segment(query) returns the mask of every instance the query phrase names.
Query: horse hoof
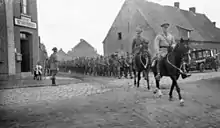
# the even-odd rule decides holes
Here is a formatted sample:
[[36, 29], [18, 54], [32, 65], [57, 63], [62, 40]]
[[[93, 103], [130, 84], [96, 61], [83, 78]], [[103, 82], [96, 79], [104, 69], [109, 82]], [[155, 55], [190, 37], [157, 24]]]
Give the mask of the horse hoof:
[[180, 101], [180, 106], [184, 106], [184, 100], [182, 98]]
[[158, 95], [159, 98], [162, 98], [162, 95]]
[[170, 96], [169, 101], [173, 101], [173, 97], [172, 99]]
[[154, 90], [153, 93], [156, 94], [157, 92], [157, 90]]

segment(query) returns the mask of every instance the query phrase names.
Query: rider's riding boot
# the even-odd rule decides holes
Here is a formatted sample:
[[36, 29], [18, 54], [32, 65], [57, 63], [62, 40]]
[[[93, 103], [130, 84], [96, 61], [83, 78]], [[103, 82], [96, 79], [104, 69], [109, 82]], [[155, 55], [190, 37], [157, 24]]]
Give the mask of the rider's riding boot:
[[56, 86], [56, 84], [55, 77], [53, 77], [51, 78], [52, 82], [52, 86]]
[[192, 75], [184, 72], [181, 73], [182, 79], [184, 79], [191, 76]]
[[155, 80], [160, 80], [161, 76], [160, 75], [160, 60], [158, 60], [157, 63], [156, 67], [157, 69], [157, 74], [155, 78], [157, 79]]

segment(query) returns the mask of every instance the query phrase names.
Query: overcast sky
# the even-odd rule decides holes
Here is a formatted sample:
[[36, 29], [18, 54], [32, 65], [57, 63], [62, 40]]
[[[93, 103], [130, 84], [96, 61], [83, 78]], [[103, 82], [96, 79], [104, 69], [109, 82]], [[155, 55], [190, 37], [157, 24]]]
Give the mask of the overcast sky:
[[[75, 46], [79, 42], [80, 38], [84, 39], [97, 49], [98, 53], [103, 54], [103, 47], [102, 42], [112, 24], [122, 5], [125, 0], [38, 0], [38, 12], [39, 34], [41, 37], [41, 41], [45, 44], [47, 49], [50, 55], [52, 47], [56, 46], [58, 49], [62, 48], [66, 52]], [[165, 5], [169, 5], [173, 6], [174, 1], [180, 1], [180, 8], [188, 10], [189, 7], [196, 7], [196, 11], [202, 13], [206, 14], [212, 21], [216, 21], [217, 26], [220, 27], [220, 16], [218, 16], [217, 12], [220, 12], [219, 4], [218, 0], [148, 0]]]

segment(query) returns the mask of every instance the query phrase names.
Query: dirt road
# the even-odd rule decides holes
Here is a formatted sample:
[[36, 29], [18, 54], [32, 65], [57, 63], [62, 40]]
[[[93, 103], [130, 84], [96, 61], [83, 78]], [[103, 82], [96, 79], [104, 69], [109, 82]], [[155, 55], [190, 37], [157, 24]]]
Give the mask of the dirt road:
[[[174, 91], [175, 100], [171, 102], [168, 99], [169, 79], [164, 78], [162, 81], [163, 91], [163, 98], [157, 98], [152, 92], [147, 90], [144, 86], [138, 89], [132, 87], [132, 80], [123, 79], [101, 78], [89, 78], [85, 79], [84, 83], [55, 87], [45, 87], [5, 90], [0, 92], [1, 97], [0, 122], [0, 127], [3, 128], [13, 127], [36, 128], [108, 128], [176, 128], [220, 128], [220, 78], [214, 78], [220, 76], [220, 72], [210, 73], [197, 74], [186, 80], [180, 80], [180, 84], [185, 101], [185, 106], [180, 107], [177, 98], [176, 92]], [[142, 85], [144, 85], [145, 81], [141, 81]], [[153, 86], [153, 81], [150, 82]]]

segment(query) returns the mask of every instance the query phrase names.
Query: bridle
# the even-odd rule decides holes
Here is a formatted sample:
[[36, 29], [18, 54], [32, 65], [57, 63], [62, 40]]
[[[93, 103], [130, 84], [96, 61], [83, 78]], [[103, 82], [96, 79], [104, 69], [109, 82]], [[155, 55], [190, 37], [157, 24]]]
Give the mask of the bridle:
[[181, 72], [179, 73], [183, 73], [182, 69], [181, 71], [182, 63], [180, 67], [181, 68], [179, 68], [173, 64], [169, 61], [169, 57], [171, 54], [172, 53], [173, 53], [176, 48], [176, 47], [180, 47], [178, 45], [178, 43], [172, 50], [171, 52], [167, 54], [167, 61], [171, 66], [179, 71]]
[[[144, 45], [142, 44], [139, 46], [140, 47], [140, 51], [142, 51], [142, 52], [140, 52], [140, 61], [142, 65], [144, 66], [145, 69], [147, 68], [148, 65], [148, 60], [149, 58], [147, 59], [145, 58], [146, 59], [146, 64], [143, 63], [142, 58], [141, 59], [143, 53], [142, 53], [145, 50], [141, 48], [144, 48]], [[142, 49], [142, 50], [141, 49]], [[149, 53], [148, 53], [149, 54]]]

